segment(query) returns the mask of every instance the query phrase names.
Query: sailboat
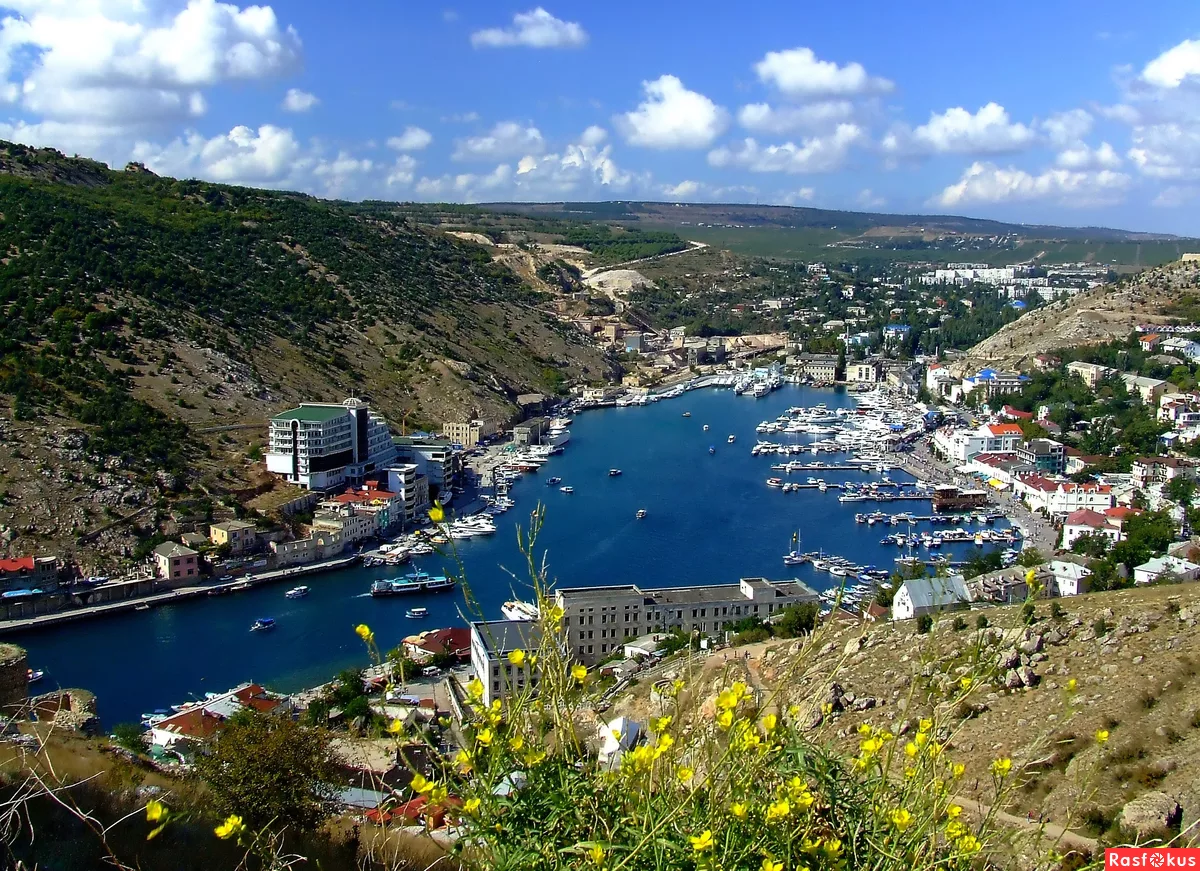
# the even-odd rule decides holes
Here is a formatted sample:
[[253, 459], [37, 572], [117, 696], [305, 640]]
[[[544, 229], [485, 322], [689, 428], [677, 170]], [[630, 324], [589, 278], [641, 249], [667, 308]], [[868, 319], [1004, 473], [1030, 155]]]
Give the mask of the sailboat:
[[811, 558], [799, 551], [799, 543], [800, 539], [799, 530], [792, 535], [792, 550], [783, 557], [784, 564], [789, 566], [800, 565], [806, 562]]

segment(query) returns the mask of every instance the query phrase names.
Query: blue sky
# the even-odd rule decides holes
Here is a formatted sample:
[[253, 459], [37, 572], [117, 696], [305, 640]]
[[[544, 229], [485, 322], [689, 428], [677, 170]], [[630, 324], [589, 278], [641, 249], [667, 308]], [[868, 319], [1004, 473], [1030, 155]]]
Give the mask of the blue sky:
[[833, 208], [964, 214], [1027, 222], [1099, 225], [1200, 235], [1200, 4], [1185, 2], [1094, 2], [986, 4], [639, 2], [518, 4], [459, 2], [444, 5], [372, 0], [349, 4], [293, 0], [258, 6], [197, 0], [0, 0], [0, 136], [121, 164], [134, 158], [165, 174], [309, 191], [327, 197], [458, 201], [624, 199], [782, 203]]

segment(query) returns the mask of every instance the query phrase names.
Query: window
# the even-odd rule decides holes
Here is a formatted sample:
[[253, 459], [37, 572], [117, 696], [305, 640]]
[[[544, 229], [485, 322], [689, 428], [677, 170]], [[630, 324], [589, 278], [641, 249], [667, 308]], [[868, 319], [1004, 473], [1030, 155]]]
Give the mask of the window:
[[593, 652], [593, 647], [592, 645], [588, 645], [587, 650], [588, 654], [594, 653]]

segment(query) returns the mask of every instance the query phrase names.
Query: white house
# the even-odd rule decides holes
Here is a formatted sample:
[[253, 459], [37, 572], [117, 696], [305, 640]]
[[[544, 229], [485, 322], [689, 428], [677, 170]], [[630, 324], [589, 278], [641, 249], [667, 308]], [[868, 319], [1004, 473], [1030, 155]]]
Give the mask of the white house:
[[927, 614], [931, 614], [945, 610], [955, 610], [969, 607], [970, 597], [962, 575], [953, 575], [948, 577], [932, 577], [906, 580], [895, 594], [892, 605], [892, 617], [894, 621], [912, 619]]
[[1019, 477], [1014, 484], [1014, 492], [1021, 496], [1032, 511], [1041, 510], [1054, 517], [1065, 517], [1081, 509], [1090, 509], [1094, 511], [1103, 511], [1113, 506], [1114, 498], [1111, 486], [1094, 482], [1082, 483], [1053, 479], [1037, 475]]
[[1158, 556], [1134, 568], [1134, 579], [1136, 584], [1148, 584], [1156, 582], [1165, 574], [1183, 581], [1192, 581], [1200, 577], [1200, 566], [1182, 558], [1171, 556]]
[[1088, 590], [1087, 578], [1092, 574], [1091, 570], [1085, 566], [1072, 561], [1055, 559], [1050, 561], [1049, 569], [1053, 578], [1052, 585], [1049, 591], [1052, 595], [1063, 597], [1080, 595]]
[[1109, 539], [1110, 543], [1115, 543], [1121, 541], [1123, 537], [1122, 525], [1106, 514], [1085, 508], [1073, 512], [1067, 516], [1064, 522], [1062, 544], [1063, 548], [1070, 549], [1076, 540], [1084, 535], [1093, 534], [1101, 535]]
[[598, 753], [598, 760], [602, 768], [618, 767], [625, 752], [636, 747], [643, 737], [644, 731], [640, 724], [625, 717], [620, 717], [599, 726], [600, 747]]

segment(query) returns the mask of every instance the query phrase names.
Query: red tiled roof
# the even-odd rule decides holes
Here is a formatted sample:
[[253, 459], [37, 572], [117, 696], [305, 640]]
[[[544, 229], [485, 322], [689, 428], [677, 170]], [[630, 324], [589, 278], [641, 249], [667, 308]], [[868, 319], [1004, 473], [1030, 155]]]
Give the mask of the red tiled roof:
[[1157, 341], [1161, 339], [1160, 335], [1156, 333], [1150, 333], [1143, 336], [1141, 340], [1143, 342], [1153, 342]]
[[377, 500], [389, 500], [397, 498], [398, 494], [390, 491], [374, 489], [368, 489], [364, 490], [350, 490], [335, 497], [335, 501], [344, 504], [351, 504], [369, 502]]
[[218, 732], [225, 719], [208, 712], [201, 707], [195, 707], [158, 722], [155, 728], [191, 738], [204, 739], [211, 737]]
[[1128, 517], [1133, 515], [1140, 514], [1141, 510], [1123, 506], [1115, 506], [1107, 509], [1103, 512], [1107, 517], [1117, 521], [1123, 521]]
[[1068, 515], [1065, 521], [1065, 525], [1072, 526], [1085, 526], [1093, 528], [1102, 528], [1108, 525], [1108, 520], [1104, 515], [1090, 509], [1080, 509]]
[[470, 645], [470, 630], [464, 627], [445, 628], [426, 633], [416, 641], [416, 646], [429, 653], [436, 654], [445, 652], [454, 653], [469, 651]]
[[1031, 488], [1044, 492], [1055, 492], [1061, 488], [1063, 492], [1072, 493], [1086, 492], [1103, 493], [1111, 492], [1111, 486], [1098, 484], [1093, 482], [1080, 484], [1068, 481], [1056, 481], [1039, 475], [1029, 475], [1021, 478], [1022, 483]]
[[1009, 405], [1005, 405], [1002, 409], [1002, 414], [1007, 417], [1025, 420], [1032, 420], [1034, 415], [1030, 412], [1027, 412], [1016, 409]]
[[13, 559], [0, 559], [0, 571], [6, 572], [31, 571], [35, 568], [35, 561], [33, 556], [26, 556]]
[[993, 424], [985, 427], [992, 436], [1016, 435], [1021, 435], [1022, 432], [1019, 426], [1015, 424]]

